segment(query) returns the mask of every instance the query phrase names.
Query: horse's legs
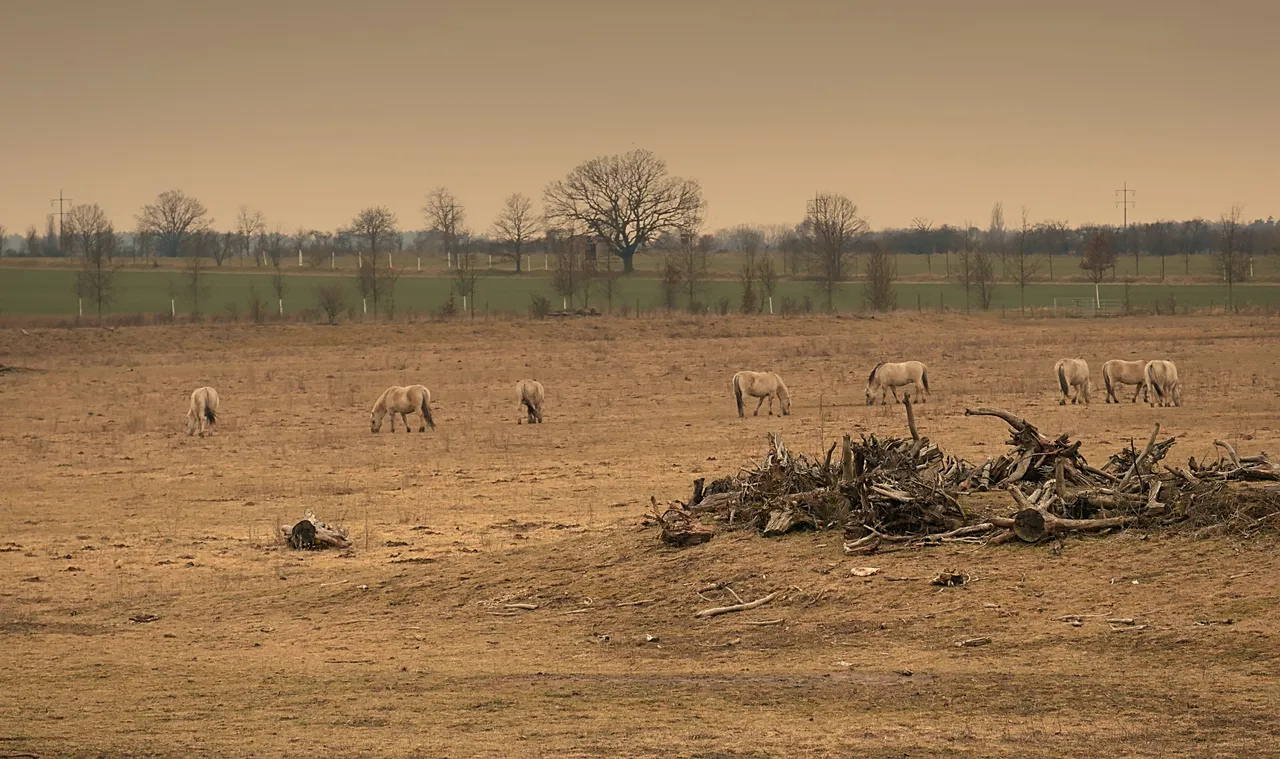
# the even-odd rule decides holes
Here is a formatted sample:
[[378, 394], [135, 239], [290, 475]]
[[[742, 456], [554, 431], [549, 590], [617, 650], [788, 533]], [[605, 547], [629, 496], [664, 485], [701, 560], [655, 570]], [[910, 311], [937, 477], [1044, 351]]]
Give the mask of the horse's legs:
[[761, 397], [754, 412], [753, 411], [753, 416], [758, 416], [758, 413], [766, 398]]
[[901, 401], [896, 391], [896, 387], [891, 386], [890, 389], [895, 399], [895, 403], [900, 403]]
[[772, 407], [773, 405], [774, 396], [771, 394], [767, 396], [769, 405], [768, 406], [768, 415], [773, 415]]

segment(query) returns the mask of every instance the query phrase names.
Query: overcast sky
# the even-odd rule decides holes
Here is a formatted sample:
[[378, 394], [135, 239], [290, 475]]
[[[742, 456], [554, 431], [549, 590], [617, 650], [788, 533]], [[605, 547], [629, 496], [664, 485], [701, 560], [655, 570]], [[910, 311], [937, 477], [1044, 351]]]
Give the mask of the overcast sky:
[[1119, 223], [1114, 191], [1126, 181], [1138, 191], [1130, 219], [1215, 217], [1238, 201], [1251, 219], [1280, 211], [1280, 1], [1192, 2], [1181, 0], [1066, 3], [926, 0], [875, 3], [743, 0], [364, 2], [191, 2], [0, 0], [0, 221], [13, 233], [43, 221], [60, 189], [76, 202], [98, 202], [121, 229], [131, 229], [138, 207], [174, 187], [203, 200], [221, 228], [230, 227], [240, 203], [265, 212], [272, 226], [335, 229], [366, 205], [389, 205], [406, 228], [422, 227], [422, 200], [430, 188], [445, 184], [467, 205], [469, 227], [483, 233], [506, 195], [519, 190], [538, 199], [545, 185], [587, 158], [644, 146], [666, 159], [673, 173], [700, 179], [709, 201], [709, 225], [796, 222], [814, 191], [844, 192], [858, 203], [874, 227], [903, 226], [916, 216], [986, 225], [992, 203], [1003, 200], [1011, 226], [1025, 203], [1032, 218]]

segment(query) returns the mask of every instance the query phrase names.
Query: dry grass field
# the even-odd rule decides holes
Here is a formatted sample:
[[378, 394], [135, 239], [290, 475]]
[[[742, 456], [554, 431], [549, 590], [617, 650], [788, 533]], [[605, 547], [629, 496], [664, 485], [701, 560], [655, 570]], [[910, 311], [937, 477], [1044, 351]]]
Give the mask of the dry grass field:
[[[390, 757], [919, 757], [1280, 756], [1280, 566], [1275, 541], [1141, 531], [1066, 540], [1059, 553], [1046, 546], [942, 547], [846, 559], [834, 532], [769, 539], [729, 533], [695, 548], [667, 549], [640, 523], [650, 498], [687, 498], [693, 477], [728, 475], [761, 455], [767, 430], [779, 431], [795, 451], [817, 451], [844, 431], [904, 434], [902, 407], [863, 404], [865, 374], [879, 358], [917, 358], [929, 363], [933, 401], [917, 407], [921, 430], [949, 452], [976, 459], [1002, 450], [1007, 428], [996, 419], [964, 417], [965, 406], [999, 406], [1025, 415], [1048, 433], [1071, 432], [1095, 464], [1160, 422], [1180, 439], [1171, 457], [1205, 456], [1220, 437], [1247, 453], [1280, 450], [1280, 320], [1260, 316], [1021, 321], [903, 314], [883, 318], [599, 320], [435, 325], [134, 328], [0, 331], [0, 700], [0, 754], [81, 757], [385, 756]], [[1166, 356], [1177, 361], [1185, 386], [1182, 409], [1129, 404], [1058, 407], [1052, 369], [1055, 359], [1079, 354], [1099, 373], [1105, 358]], [[370, 435], [367, 408], [385, 386], [424, 382], [435, 394], [436, 432]], [[776, 368], [794, 392], [793, 416], [737, 419], [728, 385], [736, 369]], [[290, 552], [274, 536], [308, 510], [351, 531], [353, 551]], [[726, 579], [746, 598], [790, 588], [784, 600], [755, 611], [698, 621], [692, 612], [726, 599], [696, 589]], [[213, 437], [183, 435], [188, 393], [203, 383], [221, 391], [223, 420]], [[549, 391], [545, 425], [516, 425], [515, 381], [537, 377]], [[974, 576], [968, 587], [938, 588], [921, 579], [946, 568]], [[1135, 617], [1149, 628], [1113, 633], [1105, 617]], [[988, 635], [991, 645], [960, 649], [956, 641]], [[880, 566], [877, 577], [851, 577], [851, 567]], [[985, 495], [986, 505], [1012, 511], [1003, 496]], [[1089, 614], [1078, 628], [1057, 618]]]

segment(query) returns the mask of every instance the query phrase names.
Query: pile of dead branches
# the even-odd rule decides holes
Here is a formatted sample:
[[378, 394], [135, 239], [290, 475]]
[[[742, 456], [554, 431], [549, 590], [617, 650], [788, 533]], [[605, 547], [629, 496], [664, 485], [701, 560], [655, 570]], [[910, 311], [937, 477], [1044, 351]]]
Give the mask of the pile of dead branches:
[[[704, 488], [705, 479], [696, 479], [691, 500], [673, 507], [680, 513], [705, 519], [724, 529], [753, 529], [768, 537], [800, 529], [841, 529], [847, 533], [921, 536], [953, 530], [964, 525], [966, 515], [944, 482], [944, 472], [956, 464], [916, 430], [911, 403], [906, 403], [911, 438], [907, 438], [845, 435], [841, 441], [832, 443], [823, 456], [809, 456], [792, 452], [778, 435], [770, 433], [764, 459], [733, 477], [717, 479]], [[655, 517], [678, 525], [682, 519], [670, 515]], [[686, 539], [682, 536], [666, 542], [673, 543]]]
[[330, 526], [319, 520], [309, 508], [302, 520], [290, 526], [280, 525], [280, 536], [290, 548], [297, 550], [312, 550], [328, 548], [336, 548], [343, 549], [350, 548], [352, 544], [349, 538], [349, 532], [346, 528]]

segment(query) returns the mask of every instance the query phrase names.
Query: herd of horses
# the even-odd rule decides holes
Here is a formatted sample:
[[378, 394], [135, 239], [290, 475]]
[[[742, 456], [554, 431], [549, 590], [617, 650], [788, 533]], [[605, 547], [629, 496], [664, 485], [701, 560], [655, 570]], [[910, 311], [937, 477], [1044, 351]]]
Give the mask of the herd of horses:
[[[1121, 385], [1136, 386], [1132, 402], [1136, 402], [1139, 395], [1152, 406], [1181, 406], [1181, 389], [1176, 366], [1172, 361], [1161, 359], [1146, 361], [1113, 360], [1105, 361], [1102, 367], [1102, 373], [1107, 403], [1121, 403], [1116, 391]], [[1066, 358], [1058, 361], [1055, 370], [1062, 396], [1058, 404], [1089, 403], [1091, 384], [1089, 366], [1085, 360], [1077, 358]]]
[[[1181, 390], [1176, 367], [1172, 361], [1157, 359], [1148, 361], [1109, 360], [1103, 364], [1102, 371], [1107, 403], [1120, 402], [1115, 390], [1122, 385], [1137, 386], [1131, 402], [1136, 402], [1139, 395], [1152, 406], [1181, 406]], [[878, 399], [885, 405], [889, 393], [899, 403], [899, 388], [916, 403], [926, 402], [929, 391], [928, 368], [919, 361], [879, 362], [871, 371], [866, 381], [865, 400], [869, 406]], [[390, 415], [390, 431], [395, 432], [397, 414], [409, 432], [409, 415], [420, 415], [419, 433], [436, 427], [430, 406], [431, 392], [423, 384], [406, 386], [390, 386], [379, 396], [370, 412], [370, 431], [380, 432], [385, 418]], [[783, 416], [791, 415], [791, 398], [785, 382], [777, 372], [739, 371], [731, 379], [739, 418], [745, 417], [745, 398], [759, 399], [752, 415], [757, 417], [762, 406], [768, 402], [768, 414], [772, 416], [775, 399]], [[1063, 358], [1056, 363], [1054, 369], [1062, 396], [1059, 405], [1089, 403], [1091, 386], [1089, 365], [1083, 358]], [[192, 392], [187, 417], [187, 435], [211, 433], [217, 421], [219, 398], [213, 387], [203, 386]], [[543, 420], [544, 386], [536, 380], [520, 380], [515, 388], [522, 417], [516, 423], [540, 424]]]

